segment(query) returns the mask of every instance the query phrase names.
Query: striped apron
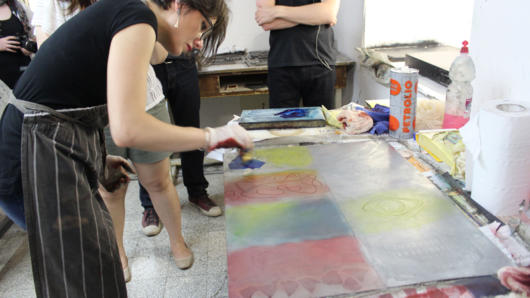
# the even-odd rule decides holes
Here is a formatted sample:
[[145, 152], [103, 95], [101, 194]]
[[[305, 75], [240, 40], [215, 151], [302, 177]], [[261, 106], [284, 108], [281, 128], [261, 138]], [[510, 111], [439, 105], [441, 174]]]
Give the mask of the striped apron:
[[[61, 110], [56, 111], [42, 105], [15, 99], [11, 96], [8, 102], [14, 105], [24, 114], [21, 142], [21, 167], [26, 221], [29, 240], [35, 286], [37, 297], [127, 297], [126, 289], [111, 217], [98, 191], [98, 179], [103, 175], [105, 158], [103, 127], [107, 124], [108, 120], [106, 105], [88, 108]], [[6, 105], [3, 99], [0, 116]]]

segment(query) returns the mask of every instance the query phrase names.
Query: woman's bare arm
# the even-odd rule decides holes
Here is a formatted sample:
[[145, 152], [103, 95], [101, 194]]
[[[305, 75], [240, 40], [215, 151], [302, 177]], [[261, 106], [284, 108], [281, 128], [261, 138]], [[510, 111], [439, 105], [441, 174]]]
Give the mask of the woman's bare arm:
[[204, 130], [196, 128], [180, 127], [165, 123], [146, 113], [145, 111], [147, 72], [155, 43], [155, 33], [151, 26], [144, 24], [137, 24], [126, 28], [116, 34], [112, 40], [109, 53], [107, 75], [107, 85], [108, 109], [111, 133], [114, 141], [118, 146], [127, 147], [133, 147], [145, 150], [179, 152], [206, 147], [206, 134]]
[[322, 0], [322, 2], [315, 3], [299, 6], [288, 6], [276, 5], [272, 6], [264, 5], [258, 8], [255, 18], [257, 22], [260, 26], [264, 24], [270, 23], [277, 19], [282, 19], [296, 24], [317, 25], [326, 24], [335, 25], [337, 21], [337, 15], [340, 4], [340, 0]]

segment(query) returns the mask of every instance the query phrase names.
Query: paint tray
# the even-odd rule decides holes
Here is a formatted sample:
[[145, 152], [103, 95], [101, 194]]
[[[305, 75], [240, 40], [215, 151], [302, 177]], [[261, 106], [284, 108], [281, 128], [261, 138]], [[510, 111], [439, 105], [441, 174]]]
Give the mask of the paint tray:
[[323, 113], [320, 107], [304, 107], [302, 108], [285, 108], [267, 109], [243, 110], [239, 124], [246, 129], [269, 129], [292, 128], [322, 127], [327, 124]]

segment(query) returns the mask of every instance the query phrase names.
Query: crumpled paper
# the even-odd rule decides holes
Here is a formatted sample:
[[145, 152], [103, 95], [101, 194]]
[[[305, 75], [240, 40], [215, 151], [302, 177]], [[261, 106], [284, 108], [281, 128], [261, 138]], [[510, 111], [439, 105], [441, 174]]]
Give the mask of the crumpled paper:
[[388, 133], [389, 127], [389, 114], [390, 110], [389, 107], [384, 106], [377, 104], [371, 110], [359, 107], [356, 107], [356, 109], [366, 112], [373, 120], [374, 124], [369, 133], [379, 135], [384, 133]]
[[337, 119], [340, 123], [341, 122], [346, 133], [352, 135], [363, 133], [371, 129], [373, 125], [373, 120], [368, 114], [363, 111], [357, 110], [343, 110], [338, 114]]

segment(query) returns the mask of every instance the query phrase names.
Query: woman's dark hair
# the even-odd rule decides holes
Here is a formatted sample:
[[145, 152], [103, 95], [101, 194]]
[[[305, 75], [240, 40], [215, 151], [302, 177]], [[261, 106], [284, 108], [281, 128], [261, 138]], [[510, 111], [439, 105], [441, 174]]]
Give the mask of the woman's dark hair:
[[19, 1], [15, 0], [8, 0], [1, 4], [7, 3], [10, 9], [19, 20], [22, 24], [26, 35], [31, 38], [33, 37], [33, 31], [30, 24], [25, 8]]
[[[201, 12], [205, 17], [217, 19], [212, 29], [203, 40], [203, 47], [200, 52], [200, 60], [207, 60], [211, 58], [215, 55], [220, 45], [224, 40], [229, 19], [229, 10], [224, 0], [179, 0], [179, 4], [185, 5], [190, 8]], [[152, 2], [165, 9], [168, 9], [170, 5], [175, 1], [173, 0], [152, 0]]]
[[82, 10], [88, 7], [92, 4], [96, 2], [96, 0], [59, 0], [57, 1], [62, 2], [69, 3], [66, 14], [71, 15], [77, 10]]

